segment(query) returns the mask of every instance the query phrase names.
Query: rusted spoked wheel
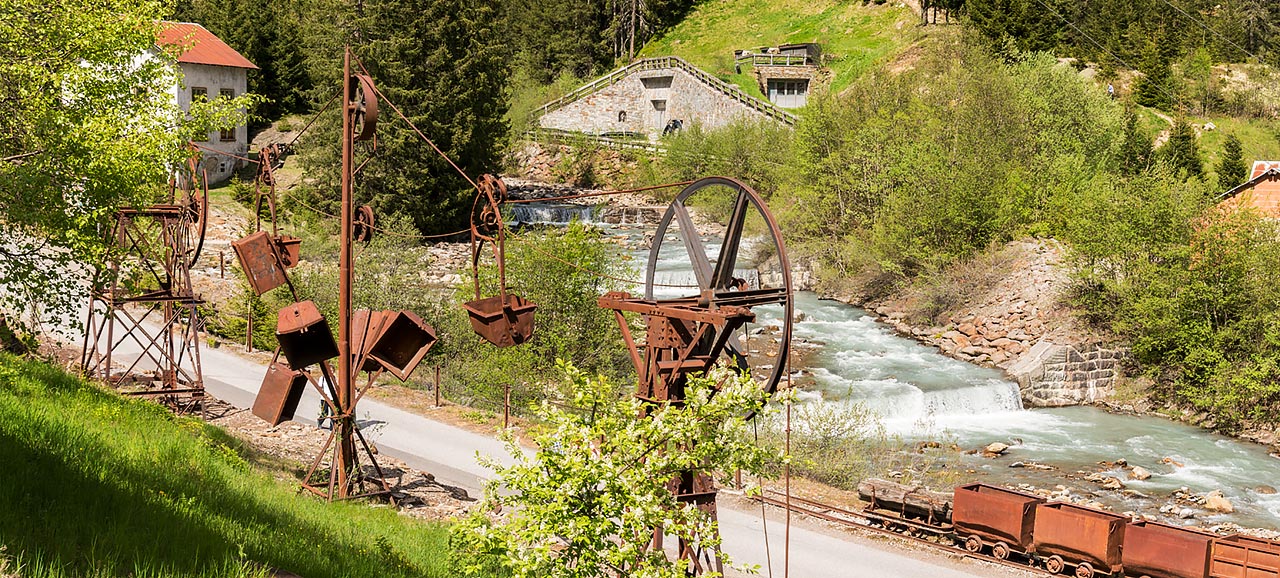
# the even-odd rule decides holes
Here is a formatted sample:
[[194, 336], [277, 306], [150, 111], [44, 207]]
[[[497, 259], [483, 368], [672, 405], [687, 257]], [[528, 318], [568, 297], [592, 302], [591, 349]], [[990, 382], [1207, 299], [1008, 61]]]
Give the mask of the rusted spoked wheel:
[[1011, 550], [1007, 544], [1003, 542], [996, 542], [992, 548], [992, 555], [999, 560], [1006, 560], [1009, 558]]
[[[774, 217], [756, 191], [741, 181], [725, 177], [707, 177], [690, 184], [678, 194], [661, 219], [651, 246], [645, 279], [645, 299], [654, 299], [656, 290], [668, 296], [686, 295], [712, 306], [736, 305], [745, 307], [774, 306], [779, 308], [778, 333], [770, 336], [778, 340], [759, 344], [759, 354], [749, 354], [747, 325], [729, 335], [708, 336], [715, 340], [725, 339], [725, 354], [729, 366], [752, 373], [767, 392], [774, 392], [787, 369], [794, 311], [794, 300], [789, 265], [781, 232]], [[723, 234], [716, 249], [716, 238], [701, 235], [688, 207], [692, 204], [709, 214], [721, 210], [729, 215], [716, 221], [723, 225]], [[659, 263], [685, 262], [692, 268], [696, 284], [686, 281], [676, 283], [670, 278], [659, 278]], [[679, 237], [679, 244], [674, 246], [669, 236]], [[667, 287], [672, 284], [685, 285], [681, 287]]]
[[1085, 562], [1078, 564], [1074, 574], [1076, 578], [1093, 578], [1095, 571], [1089, 563]]
[[1047, 571], [1053, 574], [1058, 574], [1062, 572], [1065, 567], [1065, 563], [1062, 558], [1056, 555], [1054, 555], [1045, 560], [1045, 567]]
[[981, 539], [976, 536], [968, 536], [964, 542], [964, 548], [971, 553], [977, 553], [981, 551], [983, 546]]
[[201, 167], [198, 182], [193, 174], [191, 181], [192, 187], [186, 197], [185, 205], [187, 206], [183, 225], [188, 266], [193, 268], [201, 255], [207, 230], [209, 211], [207, 172]]

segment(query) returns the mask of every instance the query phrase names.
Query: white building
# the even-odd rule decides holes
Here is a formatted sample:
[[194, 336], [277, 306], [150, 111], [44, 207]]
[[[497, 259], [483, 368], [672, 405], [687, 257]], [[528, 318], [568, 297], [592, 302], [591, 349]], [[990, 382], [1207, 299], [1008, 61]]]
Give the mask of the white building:
[[[174, 87], [171, 93], [182, 110], [188, 110], [193, 99], [242, 96], [247, 90], [247, 72], [259, 68], [198, 23], [162, 22], [157, 40], [157, 52], [163, 54], [180, 53], [175, 60], [182, 74], [182, 81]], [[208, 134], [205, 141], [196, 143], [203, 147], [229, 153], [225, 156], [204, 151], [204, 165], [211, 183], [228, 179], [243, 162], [229, 155], [247, 156], [249, 146], [247, 125], [242, 124], [231, 130], [215, 131]]]

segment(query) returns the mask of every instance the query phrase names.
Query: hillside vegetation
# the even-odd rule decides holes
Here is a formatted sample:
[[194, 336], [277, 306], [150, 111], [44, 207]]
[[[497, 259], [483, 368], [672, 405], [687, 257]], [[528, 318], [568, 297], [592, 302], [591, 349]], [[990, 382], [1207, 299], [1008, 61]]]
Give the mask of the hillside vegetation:
[[698, 4], [685, 19], [646, 45], [640, 53], [641, 57], [679, 56], [715, 75], [735, 83], [751, 94], [762, 96], [749, 67], [736, 74], [734, 66], [734, 50], [807, 42], [821, 43], [830, 76], [830, 89], [841, 91], [861, 74], [892, 58], [923, 34], [917, 25], [918, 17], [906, 6], [833, 0], [781, 0], [766, 2], [747, 0], [709, 0]]
[[25, 577], [96, 576], [270, 576], [275, 568], [311, 578], [347, 576], [449, 576], [448, 528], [403, 518], [390, 508], [372, 508], [360, 503], [327, 503], [300, 494], [291, 472], [269, 463], [223, 431], [193, 418], [177, 418], [157, 404], [124, 398], [44, 364], [0, 353], [0, 492], [0, 573], [13, 572]]
[[1271, 119], [1226, 117], [1218, 129], [1197, 138], [1203, 122], [1186, 116], [1151, 116], [1174, 128], [1158, 148], [1135, 114], [1145, 109], [1108, 96], [1104, 88], [1046, 52], [1000, 55], [960, 34], [923, 42], [912, 68], [867, 71], [841, 93], [813, 99], [793, 132], [767, 124], [741, 124], [710, 132], [693, 129], [671, 138], [657, 178], [683, 179], [709, 173], [740, 174], [768, 196], [794, 252], [814, 260], [825, 292], [871, 298], [916, 283], [929, 283], [950, 268], [1011, 240], [1029, 236], [1052, 237], [1066, 242], [1075, 283], [1073, 298], [1088, 320], [1115, 332], [1132, 344], [1138, 371], [1155, 378], [1158, 399], [1211, 413], [1220, 426], [1230, 430], [1250, 420], [1280, 420], [1279, 364], [1280, 281], [1266, 264], [1280, 246], [1273, 225], [1249, 213], [1225, 217], [1207, 212], [1219, 191], [1238, 182], [1219, 178], [1217, 162], [1206, 162], [1206, 148], [1239, 133], [1265, 154], [1275, 150], [1274, 134], [1267, 140]]

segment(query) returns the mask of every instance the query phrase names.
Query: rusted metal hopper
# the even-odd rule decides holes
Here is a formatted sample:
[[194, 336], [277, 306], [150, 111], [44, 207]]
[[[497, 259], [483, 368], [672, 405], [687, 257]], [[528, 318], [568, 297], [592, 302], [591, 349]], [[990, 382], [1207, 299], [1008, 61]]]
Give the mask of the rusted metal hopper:
[[499, 347], [508, 347], [522, 344], [534, 334], [534, 315], [537, 305], [517, 295], [504, 293], [500, 295], [466, 302], [464, 306], [468, 313], [472, 329], [484, 339]]
[[281, 352], [292, 369], [302, 369], [313, 364], [337, 357], [339, 354], [337, 346], [327, 321], [323, 318], [314, 302], [304, 301], [282, 308], [278, 314], [277, 337]]
[[282, 235], [274, 238], [275, 249], [284, 268], [289, 269], [296, 267], [300, 261], [300, 249], [301, 239], [293, 236]]
[[[505, 225], [502, 218], [500, 203], [506, 200], [506, 187], [502, 181], [491, 175], [483, 175], [476, 184], [480, 192], [473, 205], [471, 226], [472, 248], [472, 269], [476, 299], [464, 304], [474, 331], [483, 338], [498, 347], [510, 347], [524, 343], [532, 337], [534, 329], [533, 317], [537, 308], [536, 304], [506, 290], [505, 267]], [[492, 245], [498, 272], [499, 295], [485, 298], [481, 297], [479, 274], [479, 263], [484, 241], [489, 241]]]
[[233, 248], [251, 286], [258, 296], [287, 283], [285, 268], [275, 247], [272, 236], [264, 231], [258, 231], [232, 243]]
[[434, 328], [411, 311], [376, 311], [360, 310], [355, 313], [353, 321], [353, 335], [365, 359], [361, 369], [369, 372], [383, 367], [402, 381], [406, 380], [437, 340]]
[[307, 378], [301, 371], [291, 369], [287, 366], [278, 362], [270, 364], [252, 408], [252, 413], [270, 424], [274, 427], [293, 418], [306, 386]]
[[1143, 520], [1129, 522], [1125, 532], [1125, 542], [1121, 550], [1122, 564], [1127, 574], [1152, 578], [1203, 578], [1208, 576], [1211, 546], [1215, 535], [1189, 528], [1179, 527]]

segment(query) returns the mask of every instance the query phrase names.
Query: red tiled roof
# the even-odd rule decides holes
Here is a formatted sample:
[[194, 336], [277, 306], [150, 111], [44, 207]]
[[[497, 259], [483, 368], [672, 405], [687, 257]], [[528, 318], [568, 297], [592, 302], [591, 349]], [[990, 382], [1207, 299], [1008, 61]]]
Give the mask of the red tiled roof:
[[178, 62], [254, 69], [259, 68], [198, 23], [161, 22], [157, 37], [157, 44], [163, 47], [171, 47], [181, 50], [186, 49], [177, 58]]
[[1280, 171], [1280, 161], [1255, 161], [1253, 165], [1250, 178], [1252, 179], [1260, 176], [1270, 170], [1276, 169]]

